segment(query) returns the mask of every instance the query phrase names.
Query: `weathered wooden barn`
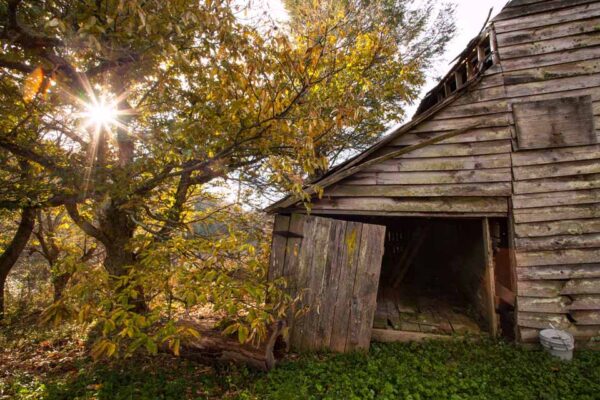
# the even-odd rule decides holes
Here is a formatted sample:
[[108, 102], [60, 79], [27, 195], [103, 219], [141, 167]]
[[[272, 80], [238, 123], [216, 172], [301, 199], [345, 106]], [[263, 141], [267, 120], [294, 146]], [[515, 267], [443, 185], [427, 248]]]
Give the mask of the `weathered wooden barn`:
[[301, 294], [309, 312], [290, 323], [290, 344], [298, 350], [327, 348], [338, 352], [368, 347], [371, 340], [411, 340], [451, 334], [479, 334], [504, 335], [525, 342], [537, 341], [538, 330], [551, 327], [569, 330], [581, 344], [600, 342], [600, 59], [600, 0], [512, 0], [469, 45], [440, 84], [425, 97], [413, 119], [361, 154], [336, 167], [312, 184], [324, 189], [321, 199], [314, 195], [310, 216], [296, 197], [285, 198], [267, 209], [275, 215], [270, 278], [287, 277], [291, 294]]

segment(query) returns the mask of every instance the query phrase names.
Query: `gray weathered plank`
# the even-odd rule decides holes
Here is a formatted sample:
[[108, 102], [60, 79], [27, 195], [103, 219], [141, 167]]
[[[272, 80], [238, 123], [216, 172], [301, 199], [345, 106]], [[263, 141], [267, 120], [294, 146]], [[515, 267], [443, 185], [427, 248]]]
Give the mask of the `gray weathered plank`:
[[513, 210], [514, 219], [516, 223], [524, 223], [548, 221], [552, 221], [567, 220], [585, 218], [600, 218], [600, 203], [594, 204], [582, 204], [570, 206], [551, 206], [540, 208], [517, 209]]
[[523, 327], [539, 329], [546, 329], [552, 327], [559, 329], [569, 329], [571, 323], [566, 314], [541, 313], [519, 312], [517, 316], [517, 322], [518, 326]]
[[347, 221], [342, 221], [336, 220], [332, 222], [329, 240], [327, 244], [329, 247], [326, 260], [327, 266], [324, 284], [324, 289], [321, 295], [323, 299], [322, 303], [321, 312], [317, 334], [315, 348], [329, 349], [331, 344], [331, 338], [333, 327], [333, 320], [335, 313], [336, 301], [341, 278], [342, 268], [345, 265], [347, 254], [339, 248], [343, 244], [347, 225]]
[[600, 173], [600, 159], [593, 159], [589, 160], [537, 165], [517, 167], [513, 167], [513, 174], [516, 180], [524, 180], [566, 176], [590, 174], [596, 174]]
[[304, 317], [303, 332], [301, 346], [302, 350], [306, 350], [313, 351], [321, 348], [321, 337], [318, 336], [318, 330], [323, 304], [322, 305], [325, 278], [328, 273], [329, 266], [327, 260], [329, 247], [328, 243], [333, 220], [324, 218], [314, 218], [315, 229], [309, 240], [304, 241], [303, 246], [310, 244], [313, 248], [310, 257], [310, 263], [306, 263], [309, 268], [306, 284], [307, 291], [305, 301], [309, 307], [308, 314]]
[[558, 38], [586, 33], [595, 32], [600, 24], [600, 18], [593, 17], [586, 20], [568, 21], [564, 23], [540, 28], [526, 29], [508, 32], [496, 35], [498, 45], [505, 49], [508, 46], [516, 45], [525, 43]]
[[578, 190], [595, 189], [600, 188], [600, 174], [591, 174], [587, 175], [583, 175], [563, 177], [559, 177], [544, 179], [539, 179], [514, 182], [513, 189], [515, 194], [520, 194], [539, 193], [561, 191]]
[[496, 24], [502, 21], [510, 22], [518, 19], [522, 21], [526, 18], [532, 18], [537, 17], [538, 19], [545, 20], [548, 16], [558, 12], [556, 11], [565, 9], [570, 10], [575, 6], [593, 4], [594, 0], [547, 0], [543, 2], [536, 2], [532, 3], [528, 2], [524, 4], [516, 5], [511, 3], [511, 7], [506, 7], [493, 19]]
[[599, 35], [595, 32], [590, 32], [586, 33], [582, 32], [582, 34], [578, 35], [545, 40], [538, 40], [534, 42], [530, 42], [512, 46], [503, 47], [501, 52], [503, 60], [522, 57], [527, 57], [573, 49], [597, 46], [600, 42]]
[[388, 160], [365, 168], [364, 171], [381, 172], [441, 171], [462, 170], [503, 168], [511, 166], [511, 159], [509, 153], [499, 154], [470, 156], [456, 157], [424, 158], [415, 159], [397, 158]]
[[519, 250], [526, 250], [530, 251], [543, 250], [578, 249], [587, 248], [600, 248], [600, 233], [592, 233], [594, 234], [563, 235], [543, 237], [533, 238], [515, 238], [515, 247]]
[[582, 204], [591, 204], [600, 202], [600, 189], [590, 189], [592, 190], [561, 191], [557, 192], [553, 192], [551, 196], [546, 193], [522, 194], [523, 195], [514, 194], [512, 197], [512, 204], [515, 209], [536, 208], [550, 206], [564, 206]]
[[567, 314], [569, 311], [569, 307], [572, 302], [568, 297], [560, 296], [550, 298], [526, 297], [519, 296], [517, 300], [519, 311], [519, 313], [524, 312], [547, 313]]
[[[441, 142], [442, 144], [478, 142], [499, 140], [506, 139], [511, 139], [512, 135], [512, 129], [508, 126], [503, 126], [501, 127], [481, 128], [472, 130], [460, 135]], [[440, 131], [424, 132], [411, 131], [409, 134], [402, 135], [389, 144], [393, 146], [402, 146], [415, 144], [421, 142], [422, 140], [429, 139], [438, 135]]]
[[362, 229], [363, 225], [359, 223], [352, 222], [348, 222], [343, 241], [340, 245], [340, 251], [346, 252], [345, 263], [341, 267], [340, 280], [338, 288], [338, 293], [335, 305], [335, 311], [333, 319], [333, 324], [330, 343], [331, 350], [339, 352], [345, 352], [350, 319], [351, 299], [354, 287], [354, 280], [356, 276]]
[[498, 197], [456, 197], [434, 198], [403, 198], [369, 197], [335, 197], [321, 199], [312, 204], [312, 210], [339, 210], [362, 211], [403, 212], [453, 212], [476, 213], [495, 212], [506, 213], [508, 210], [507, 199]]
[[520, 267], [516, 268], [518, 280], [546, 280], [569, 279], [600, 278], [600, 263], [591, 263], [589, 264], [557, 265], [551, 266]]
[[555, 99], [513, 104], [519, 149], [535, 149], [555, 147], [567, 147], [593, 144], [597, 143], [594, 127], [591, 96], [580, 96], [576, 97], [566, 97]]
[[477, 184], [451, 184], [429, 185], [387, 185], [383, 186], [365, 185], [336, 185], [325, 190], [325, 196], [342, 197], [371, 197], [375, 196], [390, 197], [427, 197], [450, 196], [510, 196], [512, 189], [511, 184], [507, 182], [501, 182], [497, 183]]
[[560, 235], [583, 235], [593, 233], [600, 233], [600, 218], [594, 219], [565, 220], [546, 222], [542, 223], [538, 222], [537, 223], [517, 224], [515, 228], [516, 235], [520, 238], [525, 238], [544, 237]]
[[[538, 15], [530, 15], [517, 18], [512, 18], [507, 20], [494, 22], [494, 26], [498, 34], [511, 31], [548, 26], [552, 24], [558, 24], [566, 22], [570, 22], [579, 19], [586, 19], [591, 17], [600, 15], [600, 5], [593, 1], [587, 1], [583, 1], [590, 4], [583, 4], [579, 6], [556, 11], [547, 14], [542, 17]], [[556, 0], [560, 2], [565, 0]]]
[[437, 144], [428, 146], [411, 152], [402, 156], [401, 159], [432, 157], [454, 157], [463, 156], [482, 155], [495, 154], [510, 153], [512, 149], [510, 140], [498, 140], [496, 141], [465, 143]]
[[280, 233], [287, 232], [289, 229], [290, 217], [285, 215], [277, 214], [274, 219], [270, 260], [270, 264], [268, 276], [268, 280], [272, 281], [283, 276], [284, 275], [285, 255], [287, 240], [287, 236]]
[[520, 267], [535, 266], [544, 266], [570, 264], [579, 264], [594, 263], [600, 260], [600, 248], [593, 248], [591, 249], [573, 249], [549, 251], [535, 251], [529, 252], [521, 251], [517, 251], [516, 254], [517, 265]]
[[350, 322], [350, 329], [346, 346], [346, 351], [350, 351], [359, 349], [364, 350], [368, 350], [371, 337], [371, 332], [376, 305], [376, 298], [379, 282], [382, 256], [383, 256], [385, 236], [385, 227], [376, 225], [364, 224], [361, 234], [361, 246], [359, 254], [355, 283], [352, 295]]
[[592, 310], [588, 311], [574, 311], [570, 313], [571, 317], [575, 320], [575, 324], [580, 326], [583, 325], [600, 325], [600, 310]]
[[511, 181], [511, 168], [501, 168], [499, 169], [474, 170], [466, 171], [437, 171], [415, 172], [364, 172], [358, 173], [340, 182], [343, 185], [425, 185], [440, 184], [463, 183], [476, 183], [507, 182]]

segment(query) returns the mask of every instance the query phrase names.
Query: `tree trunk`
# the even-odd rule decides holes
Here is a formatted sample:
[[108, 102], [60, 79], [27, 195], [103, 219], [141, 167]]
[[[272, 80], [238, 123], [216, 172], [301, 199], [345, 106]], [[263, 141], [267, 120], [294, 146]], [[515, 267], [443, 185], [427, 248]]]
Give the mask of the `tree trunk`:
[[[105, 243], [106, 255], [104, 262], [104, 267], [112, 276], [121, 277], [128, 274], [128, 268], [136, 264], [136, 255], [130, 248], [136, 226], [127, 213], [119, 207], [113, 202], [105, 208], [102, 218], [99, 219], [100, 229], [103, 233], [111, 242]], [[148, 312], [148, 308], [144, 298], [144, 292], [142, 287], [138, 285], [134, 289], [138, 292], [136, 297], [128, 300], [130, 304], [134, 305], [134, 311], [140, 313]]]
[[35, 221], [35, 209], [27, 207], [22, 210], [20, 223], [12, 240], [5, 250], [0, 256], [0, 322], [4, 316], [4, 292], [6, 280], [10, 271], [14, 266], [27, 243], [33, 230]]
[[71, 273], [65, 273], [59, 276], [55, 277], [54, 276], [52, 283], [53, 283], [54, 295], [54, 302], [57, 302], [62, 299], [63, 293], [71, 277]]

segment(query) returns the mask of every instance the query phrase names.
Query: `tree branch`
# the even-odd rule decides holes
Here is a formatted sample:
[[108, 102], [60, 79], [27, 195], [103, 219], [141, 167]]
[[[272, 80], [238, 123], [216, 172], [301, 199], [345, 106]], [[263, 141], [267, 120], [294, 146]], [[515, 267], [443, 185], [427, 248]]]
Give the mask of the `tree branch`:
[[65, 207], [69, 215], [75, 224], [79, 226], [85, 233], [101, 242], [106, 245], [110, 244], [109, 239], [97, 228], [89, 221], [85, 218], [81, 216], [75, 203], [65, 203]]

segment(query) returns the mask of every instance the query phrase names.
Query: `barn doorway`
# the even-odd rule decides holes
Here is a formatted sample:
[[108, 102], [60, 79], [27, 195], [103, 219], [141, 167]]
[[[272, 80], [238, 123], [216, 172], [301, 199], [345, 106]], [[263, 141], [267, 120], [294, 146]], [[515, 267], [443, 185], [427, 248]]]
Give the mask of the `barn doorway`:
[[[503, 320], [508, 323], [501, 330], [507, 336], [511, 337], [510, 315], [504, 319], [498, 312], [499, 302], [495, 287], [499, 277], [510, 287], [510, 263], [503, 257], [509, 252], [500, 253], [499, 249], [508, 243], [505, 220], [442, 218], [386, 218], [386, 233], [385, 246], [377, 298], [377, 306], [373, 326], [381, 334], [380, 329], [391, 339], [397, 331], [399, 340], [403, 337], [410, 339], [434, 335], [478, 335], [484, 333], [498, 334]], [[500, 274], [493, 271], [496, 264], [500, 267]], [[510, 313], [510, 305], [505, 310]]]

